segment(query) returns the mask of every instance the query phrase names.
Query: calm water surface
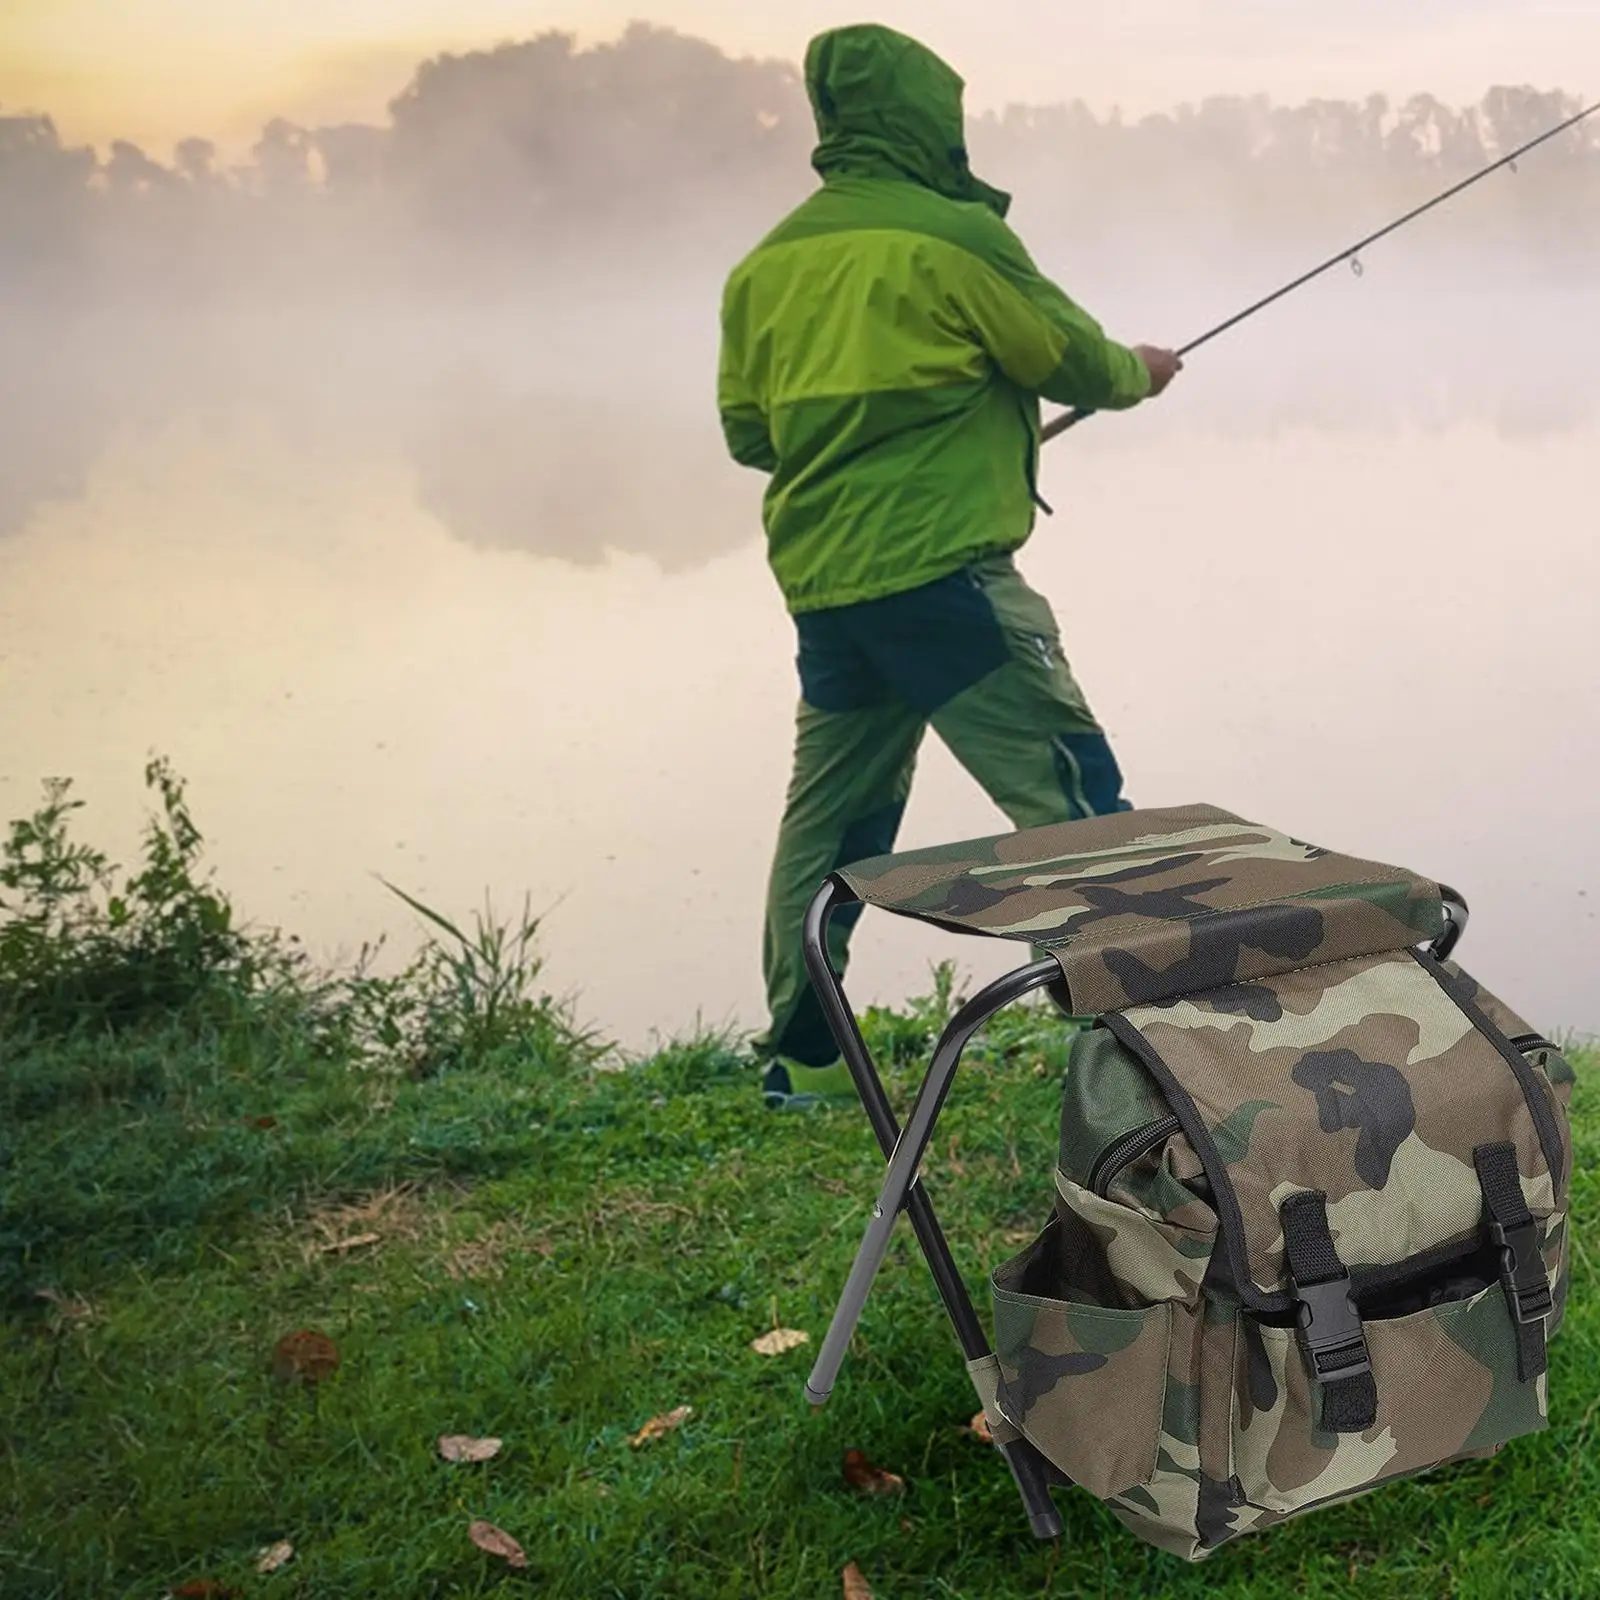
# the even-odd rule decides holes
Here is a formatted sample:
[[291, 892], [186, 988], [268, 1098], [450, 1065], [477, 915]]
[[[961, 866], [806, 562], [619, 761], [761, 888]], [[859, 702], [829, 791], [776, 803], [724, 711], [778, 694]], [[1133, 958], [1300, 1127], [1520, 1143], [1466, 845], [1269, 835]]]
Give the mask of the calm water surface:
[[[162, 750], [184, 775], [218, 875], [249, 917], [286, 926], [332, 960], [385, 931], [404, 950], [418, 933], [379, 875], [459, 916], [483, 902], [543, 911], [547, 982], [628, 1047], [705, 1023], [760, 1024], [759, 925], [764, 877], [787, 774], [794, 689], [791, 631], [753, 536], [718, 558], [671, 572], [624, 552], [589, 565], [462, 542], [422, 503], [414, 464], [397, 454], [323, 450], [262, 420], [204, 426], [191, 418], [120, 431], [98, 457], [82, 494], [40, 505], [0, 548], [0, 807], [25, 814], [47, 773], [76, 779], [86, 835], [130, 859], [143, 806], [142, 761]], [[1044, 491], [1056, 508], [1022, 556], [1024, 571], [1056, 604], [1072, 660], [1116, 742], [1136, 803], [1214, 802], [1338, 849], [1401, 862], [1459, 886], [1473, 905], [1462, 961], [1543, 1029], [1600, 1031], [1600, 657], [1594, 624], [1600, 573], [1593, 490], [1600, 429], [1518, 439], [1488, 429], [1299, 433], [1221, 441], [1170, 431], [1156, 444], [1110, 426], [1084, 430], [1048, 461]], [[930, 961], [951, 953], [977, 978], [1013, 964], [1010, 946], [964, 941], [869, 914], [850, 976], [856, 1001], [897, 999], [924, 986]], [[905, 846], [1002, 831], [1004, 820], [932, 739], [901, 837]], [[757, 483], [733, 475], [718, 503], [755, 530]]]

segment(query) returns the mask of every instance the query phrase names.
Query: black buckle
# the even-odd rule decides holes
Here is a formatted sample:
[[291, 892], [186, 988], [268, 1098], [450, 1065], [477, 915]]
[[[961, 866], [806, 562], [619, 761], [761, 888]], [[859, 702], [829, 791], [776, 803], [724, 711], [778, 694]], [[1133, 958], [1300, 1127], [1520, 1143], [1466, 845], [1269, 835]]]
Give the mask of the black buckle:
[[[1302, 1286], [1291, 1275], [1290, 1280], [1299, 1303], [1296, 1309], [1296, 1337], [1315, 1378], [1323, 1382], [1333, 1382], [1372, 1371], [1362, 1325], [1351, 1295], [1348, 1274], [1336, 1278]], [[1341, 1352], [1348, 1357], [1351, 1352], [1360, 1352], [1354, 1359], [1334, 1360]]]
[[1553, 1310], [1553, 1293], [1539, 1248], [1539, 1230], [1537, 1222], [1530, 1217], [1527, 1221], [1508, 1226], [1497, 1221], [1490, 1221], [1489, 1232], [1501, 1255], [1500, 1279], [1517, 1323], [1528, 1324], [1540, 1321]]

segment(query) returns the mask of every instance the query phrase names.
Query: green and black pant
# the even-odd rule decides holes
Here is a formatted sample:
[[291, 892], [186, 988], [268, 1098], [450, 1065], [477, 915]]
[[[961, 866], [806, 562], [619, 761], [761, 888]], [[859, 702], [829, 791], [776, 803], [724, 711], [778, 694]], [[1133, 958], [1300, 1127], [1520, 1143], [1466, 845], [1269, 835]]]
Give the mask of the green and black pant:
[[[763, 958], [771, 1025], [760, 1050], [809, 1066], [829, 1066], [839, 1055], [804, 969], [801, 940], [805, 911], [827, 874], [851, 862], [892, 850], [911, 787], [917, 752], [929, 725], [1018, 830], [1129, 809], [1115, 758], [1063, 655], [1056, 623], [1048, 602], [1025, 583], [1008, 555], [983, 559], [935, 582], [884, 599], [798, 615], [800, 697], [794, 767], [769, 884]], [[849, 938], [861, 908], [852, 905], [832, 918], [829, 943], [836, 970], [844, 971]]]

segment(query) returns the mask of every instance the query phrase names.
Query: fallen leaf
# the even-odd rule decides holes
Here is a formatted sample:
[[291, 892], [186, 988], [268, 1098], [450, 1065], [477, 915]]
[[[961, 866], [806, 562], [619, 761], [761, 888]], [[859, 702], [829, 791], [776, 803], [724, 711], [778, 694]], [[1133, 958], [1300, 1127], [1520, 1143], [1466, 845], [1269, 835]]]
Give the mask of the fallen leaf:
[[245, 1125], [260, 1130], [268, 1130], [277, 1126], [277, 1119], [271, 1116], [243, 1117], [239, 1120]]
[[909, 1518], [902, 1518], [900, 1522], [900, 1527], [901, 1531], [909, 1533], [913, 1531], [913, 1524]]
[[284, 1540], [275, 1543], [259, 1552], [256, 1567], [257, 1572], [263, 1574], [273, 1573], [285, 1565], [294, 1556], [294, 1547], [289, 1541]]
[[850, 1486], [866, 1494], [881, 1495], [900, 1494], [905, 1487], [903, 1478], [871, 1463], [862, 1451], [853, 1449], [846, 1451], [843, 1462], [843, 1476]]
[[461, 1435], [443, 1435], [438, 1438], [437, 1445], [440, 1456], [447, 1461], [476, 1463], [486, 1461], [498, 1454], [504, 1442], [498, 1438], [477, 1438]]
[[367, 1232], [332, 1241], [316, 1247], [319, 1253], [343, 1252], [379, 1242], [383, 1236], [376, 1232]]
[[171, 1600], [233, 1600], [238, 1595], [237, 1591], [215, 1580], [198, 1579], [191, 1580], [168, 1591]]
[[637, 1448], [679, 1427], [693, 1412], [693, 1406], [682, 1405], [669, 1412], [651, 1418], [638, 1432], [630, 1437], [629, 1441], [632, 1448]]
[[776, 1328], [752, 1341], [750, 1348], [760, 1354], [768, 1356], [779, 1355], [809, 1342], [809, 1335], [801, 1330]]
[[527, 1565], [526, 1555], [519, 1543], [507, 1533], [490, 1523], [480, 1519], [472, 1522], [469, 1527], [469, 1537], [476, 1546], [488, 1553], [502, 1557], [511, 1567], [520, 1568]]
[[873, 1600], [872, 1592], [856, 1563], [852, 1561], [842, 1570], [843, 1592], [842, 1600]]
[[49, 1302], [68, 1322], [79, 1322], [89, 1319], [93, 1314], [93, 1308], [87, 1301], [66, 1295], [52, 1287], [36, 1290], [36, 1297]]
[[297, 1380], [308, 1385], [320, 1383], [336, 1370], [340, 1360], [337, 1348], [329, 1337], [314, 1330], [297, 1330], [281, 1338], [275, 1347], [273, 1357], [273, 1375], [279, 1382], [286, 1383]]
[[966, 1431], [972, 1434], [982, 1442], [988, 1444], [994, 1444], [992, 1432], [984, 1412], [980, 1410], [971, 1420]]
[[1036, 1231], [1029, 1229], [1012, 1229], [1004, 1232], [1003, 1239], [1005, 1243], [1014, 1245], [1027, 1243], [1034, 1239]]

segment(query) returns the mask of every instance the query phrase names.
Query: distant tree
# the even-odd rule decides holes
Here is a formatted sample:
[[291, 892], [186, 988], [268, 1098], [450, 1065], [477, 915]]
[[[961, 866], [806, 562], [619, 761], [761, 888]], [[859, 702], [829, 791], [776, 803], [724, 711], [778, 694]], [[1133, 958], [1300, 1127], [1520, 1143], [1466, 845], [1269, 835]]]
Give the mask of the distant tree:
[[1497, 154], [1502, 154], [1533, 138], [1581, 109], [1581, 104], [1576, 97], [1557, 91], [1542, 92], [1526, 86], [1500, 86], [1491, 89], [1484, 98], [1482, 111], [1489, 135], [1489, 141]]
[[98, 166], [92, 148], [64, 148], [52, 120], [46, 115], [0, 115], [0, 260], [0, 287], [27, 278], [36, 294], [56, 294], [67, 288], [68, 267], [81, 265], [80, 248], [90, 221], [90, 185]]
[[436, 222], [498, 232], [533, 232], [550, 241], [602, 218], [670, 225], [692, 204], [717, 205], [724, 211], [752, 190], [792, 187], [814, 134], [797, 72], [787, 63], [732, 60], [709, 43], [637, 23], [616, 42], [580, 51], [572, 36], [552, 31], [524, 43], [424, 61], [408, 88], [391, 103], [390, 173]]
[[97, 167], [93, 151], [88, 148], [64, 149], [52, 119], [42, 115], [0, 115], [0, 181], [11, 198], [57, 196], [82, 193]]
[[137, 145], [121, 140], [112, 142], [110, 158], [105, 164], [103, 170], [107, 185], [112, 191], [123, 194], [144, 193], [169, 187], [175, 181], [173, 172], [147, 156]]
[[382, 182], [390, 131], [381, 126], [361, 124], [342, 124], [317, 128], [310, 133], [311, 143], [325, 170], [325, 186], [334, 194], [367, 192], [377, 189]]
[[315, 140], [307, 130], [282, 118], [275, 118], [267, 123], [251, 152], [262, 192], [271, 195], [298, 194], [309, 188], [313, 181], [312, 159], [315, 149]]
[[209, 139], [190, 137], [178, 142], [174, 148], [174, 169], [192, 186], [198, 188], [220, 181], [215, 169], [216, 147]]

